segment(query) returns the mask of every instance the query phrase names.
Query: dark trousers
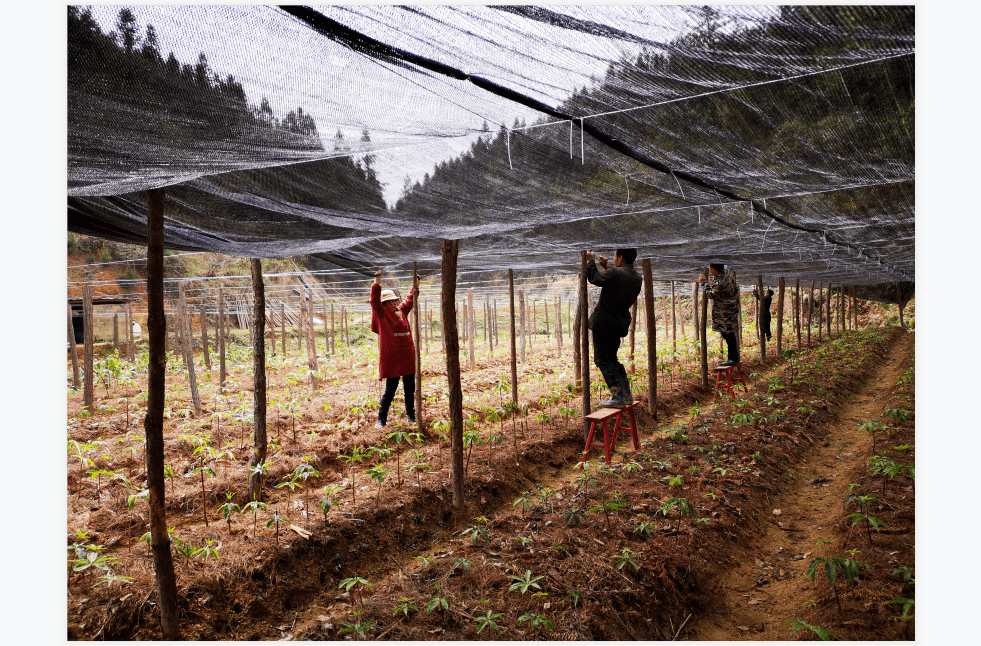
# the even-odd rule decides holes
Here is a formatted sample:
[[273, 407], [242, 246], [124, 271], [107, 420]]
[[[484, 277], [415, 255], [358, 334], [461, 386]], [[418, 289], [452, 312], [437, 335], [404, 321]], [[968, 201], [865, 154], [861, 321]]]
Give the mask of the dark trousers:
[[593, 329], [593, 342], [594, 362], [602, 374], [606, 383], [612, 394], [616, 395], [621, 389], [625, 390], [629, 388], [628, 376], [624, 367], [617, 359], [617, 353], [623, 339], [616, 335], [607, 334]]
[[739, 363], [739, 351], [735, 332], [723, 333], [721, 335], [725, 341], [727, 346], [728, 354], [727, 358], [735, 363]]
[[[396, 392], [400, 378], [398, 377], [386, 378], [385, 392], [382, 397], [378, 413], [378, 418], [383, 424], [387, 423], [388, 412]], [[414, 396], [415, 392], [414, 381], [414, 373], [401, 377], [403, 385], [403, 391], [407, 416], [414, 418]]]
[[764, 317], [760, 317], [760, 326], [761, 334], [766, 336], [767, 340], [771, 339], [771, 316], [766, 316]]

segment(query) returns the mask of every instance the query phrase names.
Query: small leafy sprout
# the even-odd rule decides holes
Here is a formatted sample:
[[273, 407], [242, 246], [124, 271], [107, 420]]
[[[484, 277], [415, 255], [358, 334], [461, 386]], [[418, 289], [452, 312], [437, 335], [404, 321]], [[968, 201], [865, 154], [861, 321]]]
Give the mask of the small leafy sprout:
[[891, 574], [894, 575], [898, 574], [902, 577], [904, 584], [908, 584], [913, 583], [915, 586], [915, 569], [904, 565], [893, 570]]
[[451, 572], [456, 570], [458, 566], [465, 571], [469, 571], [472, 561], [469, 560], [463, 557], [459, 557], [451, 563]]
[[566, 526], [573, 526], [577, 527], [581, 526], [585, 518], [585, 514], [578, 508], [572, 508], [564, 511], [563, 515]]
[[901, 615], [892, 617], [895, 619], [905, 622], [909, 621], [916, 616], [909, 611], [914, 606], [915, 602], [913, 599], [903, 598], [895, 598], [885, 602], [884, 605], [897, 604], [902, 604], [902, 611]]
[[871, 569], [868, 564], [860, 561], [836, 557], [828, 558], [818, 557], [811, 561], [804, 577], [814, 582], [819, 567], [823, 566], [826, 578], [835, 595], [836, 600], [840, 613], [841, 609], [840, 599], [836, 585], [836, 580], [839, 572], [845, 580], [847, 586], [858, 579], [860, 568]]
[[413, 557], [415, 561], [416, 560], [420, 561], [425, 568], [436, 560], [431, 557], [421, 555]]
[[241, 514], [242, 510], [238, 504], [231, 502], [232, 497], [234, 496], [234, 492], [226, 492], [226, 502], [220, 506], [219, 505], [218, 511], [222, 513], [227, 523], [229, 532], [231, 535], [231, 514], [233, 511]]
[[611, 558], [617, 561], [617, 570], [622, 570], [624, 566], [628, 563], [633, 566], [635, 570], [639, 570], [641, 568], [634, 559], [639, 555], [628, 548], [623, 548], [620, 552], [612, 557]]
[[532, 499], [530, 492], [525, 491], [520, 497], [516, 498], [513, 503], [512, 507], [518, 507], [520, 504], [522, 511], [522, 517], [529, 507], [531, 505]]
[[829, 629], [819, 626], [809, 624], [799, 619], [789, 619], [784, 622], [784, 624], [791, 623], [795, 624], [791, 628], [791, 634], [801, 629], [807, 629], [813, 631], [822, 641], [838, 640], [838, 636]]
[[425, 608], [427, 615], [432, 613], [434, 610], [447, 611], [448, 609], [448, 599], [456, 599], [455, 595], [450, 594], [443, 597], [438, 596], [440, 589], [440, 585], [436, 583], [436, 590], [437, 596], [435, 596], [425, 604]]
[[900, 409], [887, 409], [883, 412], [882, 417], [890, 416], [897, 422], [905, 422], [909, 420], [911, 412], [906, 410]]
[[404, 596], [400, 598], [398, 605], [394, 606], [392, 614], [396, 615], [400, 612], [404, 613], [404, 616], [408, 619], [410, 612], [418, 612], [418, 608], [413, 604], [409, 598]]
[[356, 575], [342, 580], [338, 587], [348, 593], [353, 597], [357, 596], [363, 609], [364, 602], [363, 599], [363, 593], [364, 589], [373, 590], [373, 585], [366, 579], [356, 574]]
[[472, 525], [461, 531], [462, 534], [470, 536], [472, 542], [477, 542], [478, 538], [481, 538], [485, 541], [489, 541], [487, 528], [479, 525]]
[[536, 540], [532, 537], [521, 536], [514, 538], [514, 541], [519, 543], [524, 546], [535, 541]]
[[571, 553], [563, 545], [556, 543], [558, 544], [554, 544], [549, 548], [551, 549], [562, 552], [566, 557], [571, 558]]
[[203, 561], [207, 561], [208, 557], [211, 556], [217, 561], [219, 560], [219, 556], [217, 548], [211, 547], [214, 541], [211, 539], [205, 539], [206, 545], [193, 551], [193, 557], [201, 557]]
[[346, 633], [355, 633], [363, 639], [366, 638], [368, 632], [374, 631], [376, 629], [373, 621], [360, 621], [360, 618], [364, 611], [354, 611], [354, 616], [356, 621], [354, 622], [340, 621], [343, 628], [339, 631], [341, 634]]
[[508, 591], [519, 590], [523, 594], [533, 587], [540, 590], [542, 587], [535, 582], [543, 578], [542, 574], [538, 576], [533, 576], [530, 570], [526, 570], [525, 576], [508, 575], [511, 579], [515, 581], [509, 588]]
[[575, 590], [568, 590], [566, 593], [565, 598], [570, 599], [574, 607], [578, 605], [581, 601], [582, 597], [581, 593]]
[[519, 627], [524, 621], [529, 621], [529, 624], [535, 632], [545, 629], [549, 631], [555, 630], [555, 626], [553, 622], [543, 614], [531, 612], [523, 614], [519, 617], [518, 622]]
[[487, 610], [486, 616], [478, 617], [474, 619], [478, 626], [477, 634], [486, 628], [490, 628], [494, 630], [499, 630], [499, 626], [494, 620], [502, 616], [503, 613], [495, 613], [491, 610]]
[[649, 536], [651, 535], [651, 528], [655, 526], [655, 523], [651, 521], [643, 520], [647, 518], [646, 514], [638, 514], [638, 524], [632, 531], [632, 533], [636, 533], [640, 532], [642, 535]]

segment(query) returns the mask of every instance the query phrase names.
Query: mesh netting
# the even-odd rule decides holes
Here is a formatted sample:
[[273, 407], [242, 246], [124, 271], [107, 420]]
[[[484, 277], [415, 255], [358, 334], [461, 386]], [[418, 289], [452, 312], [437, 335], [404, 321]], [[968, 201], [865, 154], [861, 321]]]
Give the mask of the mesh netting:
[[254, 257], [316, 256], [325, 267], [438, 268], [441, 238], [460, 238], [460, 268], [577, 272], [580, 249], [638, 248], [640, 258], [651, 258], [658, 278], [690, 281], [712, 259], [732, 264], [740, 275], [866, 285], [914, 281], [914, 11], [912, 7], [448, 7], [164, 7], [68, 9], [68, 229], [123, 242], [146, 242], [146, 189], [165, 187], [166, 246]]

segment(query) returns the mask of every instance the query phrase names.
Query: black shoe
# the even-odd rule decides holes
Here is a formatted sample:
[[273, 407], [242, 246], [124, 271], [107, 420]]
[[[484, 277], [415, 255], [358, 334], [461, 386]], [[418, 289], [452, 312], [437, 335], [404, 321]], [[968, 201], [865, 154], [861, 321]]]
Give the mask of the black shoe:
[[377, 429], [381, 429], [385, 427], [385, 422], [384, 424], [381, 420], [377, 421], [374, 427]]
[[407, 420], [410, 425], [414, 425], [417, 424], [416, 419], [413, 415], [409, 415], [407, 419]]
[[725, 360], [727, 361], [723, 361], [718, 364], [721, 367], [727, 367], [736, 365], [737, 362], [732, 360]]
[[627, 402], [621, 398], [614, 397], [608, 400], [600, 401], [598, 405], [602, 408], [623, 408], [627, 406]]

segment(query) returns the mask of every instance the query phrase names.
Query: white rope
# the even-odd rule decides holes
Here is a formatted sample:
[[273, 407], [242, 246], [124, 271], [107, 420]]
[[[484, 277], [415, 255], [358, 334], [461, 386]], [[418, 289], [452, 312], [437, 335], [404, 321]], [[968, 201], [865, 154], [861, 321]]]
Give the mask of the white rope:
[[764, 234], [763, 239], [763, 244], [762, 242], [760, 251], [762, 252], [764, 247], [765, 243], [766, 236], [770, 228], [775, 220], [771, 220]]
[[673, 178], [675, 179], [678, 186], [680, 192], [681, 192], [683, 199], [687, 199], [687, 198], [684, 193], [680, 183], [675, 175], [674, 171], [672, 169], [671, 173]]
[[513, 166], [512, 162], [510, 144], [510, 128], [505, 132], [507, 132], [507, 149], [509, 164], [510, 169], [513, 170]]
[[570, 160], [573, 159], [573, 138], [574, 120], [570, 120], [569, 150], [570, 156]]
[[582, 117], [580, 117], [581, 133], [581, 164], [585, 165], [584, 164], [584, 121]]
[[621, 176], [624, 178], [627, 194], [627, 196], [626, 205], [629, 206], [629, 184], [626, 176]]

